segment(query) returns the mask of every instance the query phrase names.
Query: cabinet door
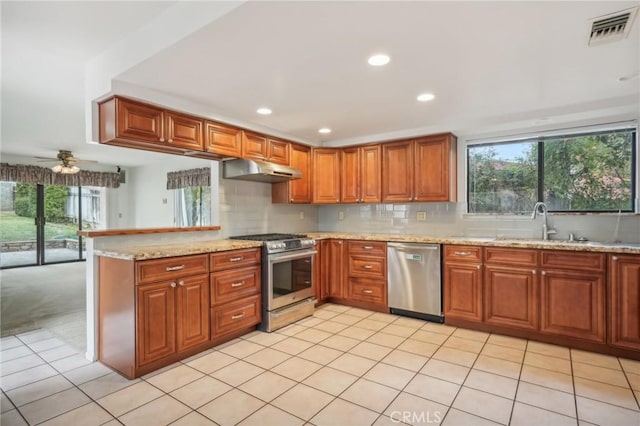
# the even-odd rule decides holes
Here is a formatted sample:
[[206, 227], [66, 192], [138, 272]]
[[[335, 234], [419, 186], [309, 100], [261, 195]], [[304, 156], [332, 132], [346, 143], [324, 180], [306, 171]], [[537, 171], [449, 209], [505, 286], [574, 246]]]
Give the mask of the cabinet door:
[[291, 167], [295, 168], [301, 171], [302, 175], [302, 179], [297, 179], [287, 182], [283, 182], [283, 184], [289, 185], [290, 198], [289, 198], [291, 203], [311, 203], [311, 148], [304, 146], [295, 144], [291, 144], [290, 150], [291, 158]]
[[369, 203], [377, 203], [381, 201], [381, 150], [380, 145], [360, 147], [360, 171], [359, 176], [360, 202]]
[[482, 321], [483, 316], [482, 307], [482, 284], [481, 265], [472, 263], [464, 264], [458, 264], [446, 263], [444, 270], [444, 311], [445, 318], [456, 318], [474, 321]]
[[136, 290], [137, 296], [137, 363], [138, 367], [163, 358], [176, 352], [175, 307], [175, 292], [174, 287], [176, 283], [172, 281], [138, 286]]
[[325, 265], [327, 269], [325, 273], [328, 278], [328, 289], [330, 297], [342, 298], [346, 296], [344, 289], [345, 273], [344, 265], [345, 249], [345, 245], [342, 240], [329, 240], [329, 255], [325, 257], [326, 261]]
[[165, 117], [166, 130], [165, 135], [166, 143], [173, 146], [190, 150], [200, 151], [204, 151], [203, 132], [203, 120], [189, 116], [172, 112], [166, 112]]
[[328, 240], [322, 240], [317, 242], [316, 248], [317, 252], [314, 259], [313, 282], [315, 296], [318, 301], [322, 301], [328, 297], [328, 290], [325, 283], [328, 283], [328, 280], [325, 280], [323, 275], [324, 265], [324, 259], [328, 251]]
[[450, 201], [450, 179], [451, 175], [450, 164], [450, 135], [442, 135], [440, 136], [423, 138], [415, 141], [415, 157], [414, 200], [419, 201]]
[[177, 340], [177, 350], [180, 351], [196, 345], [204, 343], [209, 340], [209, 284], [208, 275], [199, 275], [201, 276], [190, 277], [178, 280], [176, 300]]
[[636, 350], [640, 350], [640, 255], [609, 255], [609, 299], [610, 303], [609, 334], [609, 344], [619, 347]]
[[413, 143], [410, 141], [390, 143], [382, 144], [382, 202], [403, 202], [412, 201], [413, 197], [413, 175], [414, 171], [413, 158]]
[[313, 203], [334, 204], [339, 203], [340, 199], [340, 150], [331, 148], [319, 148], [313, 150]]
[[126, 100], [116, 99], [117, 111], [117, 138], [129, 139], [160, 144], [164, 142], [163, 127], [163, 121], [164, 115], [162, 109], [151, 106]]
[[226, 156], [235, 157], [242, 157], [242, 131], [239, 129], [207, 121], [205, 124], [205, 147], [206, 151]]
[[605, 318], [604, 303], [604, 281], [603, 274], [575, 272], [555, 270], [543, 270], [541, 274], [541, 324], [540, 328], [543, 333], [576, 338], [603, 343]]
[[242, 141], [242, 157], [256, 160], [267, 161], [268, 157], [268, 143], [267, 138], [261, 135], [249, 132], [243, 132]]
[[360, 191], [360, 151], [358, 147], [342, 148], [341, 155], [341, 202], [346, 203], [356, 203], [361, 202]]
[[290, 144], [284, 141], [273, 139], [268, 139], [268, 158], [270, 162], [286, 165], [290, 165]]
[[537, 278], [537, 270], [530, 268], [515, 268], [511, 266], [498, 266], [486, 265], [484, 283], [484, 305], [485, 323], [531, 330], [538, 330], [538, 316], [539, 302]]

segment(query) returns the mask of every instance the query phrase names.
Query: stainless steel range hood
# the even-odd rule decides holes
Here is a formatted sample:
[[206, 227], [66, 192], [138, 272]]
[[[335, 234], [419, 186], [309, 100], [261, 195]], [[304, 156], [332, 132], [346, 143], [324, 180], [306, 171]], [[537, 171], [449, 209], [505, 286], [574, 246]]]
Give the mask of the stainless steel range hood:
[[234, 179], [272, 183], [287, 181], [301, 178], [302, 174], [300, 170], [288, 166], [267, 162], [244, 159], [235, 159], [223, 161], [223, 177], [227, 179]]

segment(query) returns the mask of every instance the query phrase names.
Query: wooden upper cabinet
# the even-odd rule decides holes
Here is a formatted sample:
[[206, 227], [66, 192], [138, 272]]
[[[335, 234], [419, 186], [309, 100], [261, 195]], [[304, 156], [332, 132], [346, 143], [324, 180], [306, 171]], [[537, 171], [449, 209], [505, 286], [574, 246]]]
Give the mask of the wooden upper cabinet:
[[625, 349], [640, 350], [640, 255], [624, 254], [609, 254], [609, 261], [609, 344]]
[[409, 141], [382, 144], [382, 202], [407, 202], [413, 200], [413, 142]]
[[346, 203], [355, 203], [360, 202], [360, 152], [358, 147], [351, 147], [342, 149], [341, 154], [341, 202]]
[[414, 182], [413, 201], [456, 201], [456, 181], [456, 150], [455, 137], [450, 134], [446, 134], [422, 138], [415, 141]]
[[172, 112], [165, 112], [165, 137], [166, 143], [172, 146], [197, 151], [203, 151], [204, 147], [203, 136], [203, 120], [194, 117]]
[[238, 158], [242, 156], [242, 132], [240, 129], [209, 121], [205, 121], [205, 151], [225, 156], [236, 157]]
[[369, 145], [371, 146], [351, 147], [342, 149], [341, 156], [341, 202], [346, 203], [372, 203], [381, 201], [381, 150], [380, 145]]
[[313, 194], [312, 198], [314, 203], [335, 204], [340, 202], [340, 149], [332, 148], [315, 148], [313, 151]]
[[242, 157], [264, 161], [268, 161], [268, 141], [266, 137], [262, 135], [250, 132], [242, 131]]
[[268, 139], [268, 160], [271, 162], [286, 165], [290, 165], [290, 143], [283, 141], [275, 139]]
[[311, 148], [306, 146], [291, 143], [290, 146], [290, 166], [301, 171], [302, 177], [298, 179], [282, 182], [272, 184], [272, 203], [312, 203], [311, 191], [312, 187], [311, 164]]

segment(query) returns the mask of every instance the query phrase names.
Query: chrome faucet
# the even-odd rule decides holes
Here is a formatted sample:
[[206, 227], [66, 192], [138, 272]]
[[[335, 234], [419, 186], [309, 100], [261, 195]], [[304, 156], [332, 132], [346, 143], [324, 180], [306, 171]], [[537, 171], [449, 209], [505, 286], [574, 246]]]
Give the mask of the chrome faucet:
[[546, 204], [542, 202], [537, 202], [534, 207], [531, 217], [532, 221], [536, 218], [538, 213], [542, 214], [544, 219], [543, 226], [543, 232], [542, 236], [544, 241], [549, 240], [549, 235], [556, 234], [557, 231], [554, 229], [549, 229], [548, 222], [548, 210]]

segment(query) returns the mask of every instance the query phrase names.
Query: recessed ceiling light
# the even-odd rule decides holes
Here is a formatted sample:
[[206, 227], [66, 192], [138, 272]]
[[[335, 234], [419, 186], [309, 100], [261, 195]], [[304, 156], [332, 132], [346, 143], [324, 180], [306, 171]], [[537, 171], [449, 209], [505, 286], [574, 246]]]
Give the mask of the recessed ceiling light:
[[319, 133], [323, 134], [327, 134], [331, 133], [332, 130], [331, 129], [327, 127], [323, 127], [318, 130]]
[[382, 54], [377, 54], [372, 56], [368, 58], [368, 63], [373, 66], [382, 66], [387, 64], [390, 62], [390, 58], [388, 55]]
[[435, 97], [433, 94], [429, 93], [424, 93], [417, 96], [417, 100], [421, 102], [425, 102], [433, 100]]
[[268, 108], [264, 107], [262, 107], [257, 109], [257, 113], [263, 115], [268, 115], [272, 114], [272, 110]]

